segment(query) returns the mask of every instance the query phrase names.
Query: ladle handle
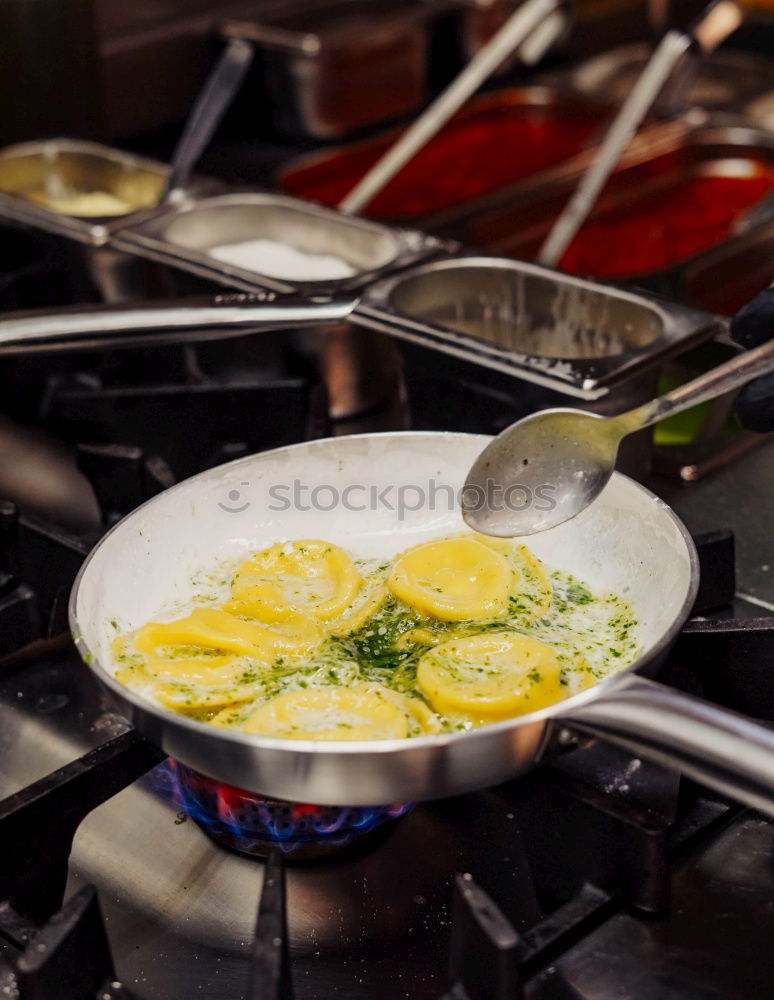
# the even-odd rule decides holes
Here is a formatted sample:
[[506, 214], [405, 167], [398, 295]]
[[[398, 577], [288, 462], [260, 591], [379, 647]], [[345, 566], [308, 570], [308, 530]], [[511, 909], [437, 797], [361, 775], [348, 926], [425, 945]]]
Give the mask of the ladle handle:
[[774, 371], [774, 338], [756, 348], [739, 354], [730, 360], [687, 383], [615, 419], [623, 424], [625, 435], [698, 404], [739, 388], [753, 379]]
[[702, 784], [774, 818], [774, 732], [744, 716], [635, 675], [618, 683], [610, 692], [600, 693], [599, 697], [562, 717], [571, 729], [599, 736], [643, 758], [678, 770]]
[[198, 97], [172, 156], [172, 165], [159, 201], [164, 202], [172, 192], [185, 187], [190, 173], [214, 133], [237, 91], [253, 59], [254, 48], [251, 43], [242, 39], [231, 39], [227, 44]]
[[560, 260], [592, 209], [615, 167], [676, 66], [692, 45], [691, 37], [674, 29], [666, 34], [629, 94], [605, 136], [593, 161], [583, 176], [571, 198], [552, 227], [537, 256], [538, 263], [547, 266], [555, 266]]
[[8, 313], [0, 317], [0, 355], [50, 352], [79, 349], [94, 349], [200, 341], [238, 336], [248, 332], [276, 330], [304, 325], [338, 321], [348, 316], [357, 305], [357, 299], [319, 295], [305, 298], [267, 291], [252, 293], [229, 293], [208, 297], [204, 296], [111, 305], [98, 305], [23, 311]]
[[[540, 24], [560, 7], [560, 0], [529, 0], [513, 13], [503, 26], [472, 59], [457, 77], [386, 152], [339, 204], [340, 210], [351, 214], [360, 212], [440, 129], [505, 59], [525, 41]], [[503, 156], [518, 156], [518, 150], [505, 149]]]

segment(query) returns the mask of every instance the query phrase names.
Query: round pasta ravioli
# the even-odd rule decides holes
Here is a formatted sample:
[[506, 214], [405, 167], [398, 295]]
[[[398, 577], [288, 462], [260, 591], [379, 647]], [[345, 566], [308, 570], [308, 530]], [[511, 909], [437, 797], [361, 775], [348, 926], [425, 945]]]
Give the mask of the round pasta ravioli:
[[441, 620], [452, 621], [495, 616], [505, 611], [513, 582], [513, 569], [500, 554], [471, 537], [460, 537], [419, 545], [409, 550], [398, 558], [388, 578], [389, 589], [398, 598], [421, 613]]
[[233, 613], [248, 615], [263, 621], [274, 621], [274, 616], [292, 609], [322, 620], [329, 620], [342, 613], [351, 605], [363, 583], [362, 579], [350, 557], [343, 549], [326, 542], [315, 539], [275, 544], [242, 563], [237, 570], [231, 591], [231, 600], [225, 608]]
[[420, 688], [434, 708], [440, 713], [493, 721], [535, 710], [558, 701], [562, 697], [561, 678], [561, 664], [555, 652], [547, 645], [535, 639], [511, 632], [492, 632], [448, 641], [432, 648], [418, 661], [417, 680]]
[[404, 738], [409, 735], [409, 709], [391, 692], [366, 684], [350, 688], [334, 686], [288, 692], [261, 705], [248, 715], [242, 726], [245, 732], [303, 740], [348, 741], [376, 739]]

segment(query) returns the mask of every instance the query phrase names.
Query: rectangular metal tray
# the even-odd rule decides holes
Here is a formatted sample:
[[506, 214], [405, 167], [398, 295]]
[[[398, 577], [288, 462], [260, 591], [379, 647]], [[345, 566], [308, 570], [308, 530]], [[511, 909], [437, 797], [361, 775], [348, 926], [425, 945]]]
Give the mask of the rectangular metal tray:
[[[0, 149], [0, 217], [27, 224], [57, 235], [62, 235], [85, 244], [100, 245], [106, 243], [111, 232], [126, 224], [127, 220], [155, 205], [161, 192], [168, 169], [165, 164], [97, 143], [65, 138], [24, 143]], [[102, 191], [120, 197], [128, 197], [136, 203], [136, 209], [126, 214], [87, 218], [64, 214], [29, 199], [23, 192], [40, 189], [45, 193], [47, 185], [83, 193]]]
[[448, 4], [394, 0], [389, 4], [376, 4], [367, 0], [278, 0], [242, 12], [232, 11], [221, 25], [222, 34], [249, 39], [258, 49], [258, 69], [264, 80], [273, 126], [283, 134], [329, 140], [339, 138], [353, 131], [415, 113], [427, 98], [431, 44], [436, 21], [447, 12]]
[[[259, 289], [313, 294], [325, 291], [347, 292], [361, 289], [379, 277], [437, 254], [455, 245], [412, 230], [397, 229], [351, 216], [299, 199], [264, 191], [235, 191], [204, 198], [189, 198], [173, 208], [167, 208], [132, 222], [113, 235], [110, 242], [115, 248], [159, 262], [228, 286], [248, 291]], [[278, 240], [306, 253], [329, 254], [345, 259], [355, 270], [355, 274], [346, 278], [309, 281], [275, 277], [217, 260], [207, 252], [211, 247], [262, 238]]]
[[363, 296], [354, 318], [363, 324], [487, 368], [498, 370], [577, 398], [592, 400], [601, 398], [613, 388], [668, 357], [720, 332], [723, 326], [713, 315], [653, 296], [647, 296], [502, 257], [462, 254], [415, 267], [374, 284]]
[[[683, 179], [701, 175], [730, 176], [766, 175], [774, 182], [774, 134], [742, 127], [696, 128], [665, 148], [661, 142], [657, 148], [644, 149], [634, 162], [624, 163], [615, 171], [588, 220], [592, 223], [609, 212], [624, 213], [635, 205], [639, 199], [667, 192], [672, 184]], [[574, 189], [577, 177], [566, 176], [535, 190], [470, 209], [440, 228], [440, 234], [487, 250], [529, 260], [535, 255], [552, 224]], [[679, 270], [694, 254], [664, 268], [648, 272], [607, 276], [603, 280], [642, 285], [675, 294], [679, 284]], [[709, 248], [698, 251], [702, 256]]]

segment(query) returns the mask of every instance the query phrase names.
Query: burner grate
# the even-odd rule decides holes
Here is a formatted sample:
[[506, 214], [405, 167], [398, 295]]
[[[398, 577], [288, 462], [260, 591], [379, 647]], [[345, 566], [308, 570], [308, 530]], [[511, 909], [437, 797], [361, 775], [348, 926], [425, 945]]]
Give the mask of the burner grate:
[[[13, 963], [0, 959], [0, 994], [27, 1000], [133, 1000], [130, 991], [118, 981], [95, 889], [86, 885], [62, 906], [72, 841], [79, 824], [89, 812], [156, 766], [165, 755], [131, 729], [0, 803], [0, 856], [4, 857], [0, 877], [0, 936], [21, 951]], [[251, 957], [248, 1000], [293, 1000], [289, 961], [284, 871], [280, 854], [272, 852], [264, 870], [264, 881]]]

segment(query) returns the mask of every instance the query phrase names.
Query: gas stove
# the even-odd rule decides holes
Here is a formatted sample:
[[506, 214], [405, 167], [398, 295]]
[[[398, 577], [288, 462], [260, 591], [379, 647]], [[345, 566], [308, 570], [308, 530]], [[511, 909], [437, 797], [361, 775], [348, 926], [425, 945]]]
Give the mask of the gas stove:
[[[12, 465], [0, 476], [0, 995], [28, 1000], [127, 1000], [256, 999], [503, 1000], [724, 998], [769, 996], [774, 964], [767, 945], [774, 929], [773, 824], [667, 771], [599, 742], [578, 747], [526, 777], [492, 789], [434, 803], [392, 805], [378, 816], [311, 805], [256, 801], [182, 770], [127, 726], [80, 662], [67, 636], [64, 606], [74, 575], [94, 541], [121, 515], [181, 477], [243, 453], [331, 432], [411, 426], [401, 387], [337, 409], [325, 400], [338, 383], [340, 400], [354, 398], [342, 359], [352, 350], [345, 331], [333, 337], [325, 379], [304, 341], [250, 340], [235, 344], [65, 356], [54, 365], [33, 358], [3, 363], [1, 434]], [[768, 579], [765, 501], [774, 485], [774, 453], [771, 444], [684, 492], [673, 483], [656, 484], [696, 531], [703, 564], [702, 594], [661, 679], [764, 720], [774, 721], [774, 690], [767, 662], [774, 638], [774, 590]], [[0, 292], [0, 309], [87, 297], [56, 252], [24, 256], [23, 235], [9, 234], [3, 245], [19, 266], [7, 269]], [[485, 402], [468, 412], [476, 430], [495, 430], [508, 413]], [[448, 399], [422, 410], [423, 426], [446, 426]], [[321, 833], [324, 849], [311, 858], [307, 846]]]
[[[417, 806], [323, 860], [298, 861], [280, 823], [265, 861], [214, 842], [183, 797], [170, 762], [115, 715], [64, 637], [38, 640], [4, 659], [0, 689], [2, 746], [0, 834], [4, 863], [0, 889], [5, 975], [20, 997], [118, 998], [259, 997], [487, 998], [764, 996], [769, 972], [763, 943], [774, 927], [774, 880], [770, 868], [772, 824], [659, 768], [600, 743], [574, 751], [525, 778], [472, 795]], [[759, 618], [692, 620], [676, 648], [665, 679], [742, 707], [732, 693], [772, 641], [772, 620]], [[730, 538], [699, 539], [710, 576], [727, 568]], [[759, 690], [758, 713], [774, 718], [774, 691]], [[713, 602], [728, 583], [717, 579]], [[722, 665], [713, 653], [723, 641]]]

